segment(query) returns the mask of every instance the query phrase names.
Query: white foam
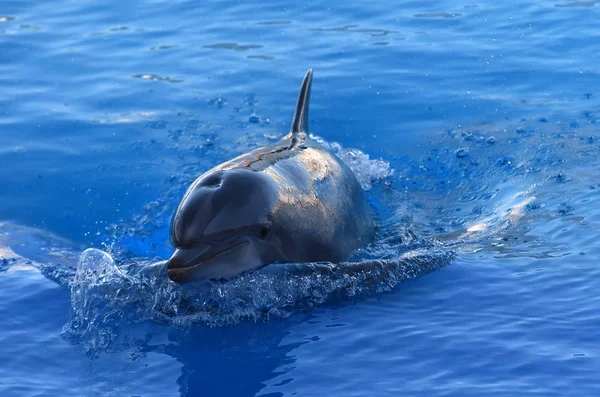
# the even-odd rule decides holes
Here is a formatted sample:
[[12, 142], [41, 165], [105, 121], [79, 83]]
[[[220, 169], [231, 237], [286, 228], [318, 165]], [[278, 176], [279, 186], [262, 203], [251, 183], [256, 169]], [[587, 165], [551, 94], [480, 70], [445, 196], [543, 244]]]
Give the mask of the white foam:
[[373, 184], [391, 177], [393, 174], [393, 170], [388, 162], [382, 159], [371, 159], [369, 155], [358, 149], [352, 148], [345, 148], [340, 144], [336, 142], [329, 142], [318, 136], [310, 134], [310, 137], [342, 160], [353, 172], [364, 190], [370, 190]]

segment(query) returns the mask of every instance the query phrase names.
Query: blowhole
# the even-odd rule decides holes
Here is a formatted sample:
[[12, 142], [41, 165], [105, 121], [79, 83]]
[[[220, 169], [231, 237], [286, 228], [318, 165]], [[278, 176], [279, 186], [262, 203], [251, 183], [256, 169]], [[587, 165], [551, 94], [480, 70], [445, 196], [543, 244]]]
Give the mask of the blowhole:
[[200, 186], [204, 187], [217, 188], [221, 186], [222, 182], [222, 178], [218, 175], [211, 175], [206, 178], [201, 182]]

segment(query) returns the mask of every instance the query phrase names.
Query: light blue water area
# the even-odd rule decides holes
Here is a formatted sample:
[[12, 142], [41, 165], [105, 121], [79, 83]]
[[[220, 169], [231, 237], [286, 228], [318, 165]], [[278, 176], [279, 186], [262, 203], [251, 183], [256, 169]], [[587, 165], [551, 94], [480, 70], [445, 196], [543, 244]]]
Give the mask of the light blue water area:
[[[594, 396], [600, 394], [599, 304], [600, 149], [599, 134], [599, 4], [595, 1], [505, 1], [301, 2], [143, 1], [2, 1], [0, 5], [0, 396], [246, 396], [336, 395], [351, 396], [516, 396]], [[288, 131], [300, 82], [308, 67], [314, 68], [310, 120], [313, 137], [350, 165], [364, 187], [379, 226], [377, 242], [345, 263], [271, 266], [224, 283], [184, 289], [165, 278], [164, 261], [173, 252], [168, 241], [168, 222], [187, 185], [207, 169], [246, 151], [275, 141]]]

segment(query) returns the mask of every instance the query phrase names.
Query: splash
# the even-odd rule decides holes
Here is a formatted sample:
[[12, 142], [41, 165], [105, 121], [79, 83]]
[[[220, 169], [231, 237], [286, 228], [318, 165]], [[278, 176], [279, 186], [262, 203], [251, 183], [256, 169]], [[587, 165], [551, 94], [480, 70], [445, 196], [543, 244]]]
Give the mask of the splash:
[[284, 318], [298, 311], [314, 308], [327, 302], [352, 298], [391, 290], [403, 281], [420, 276], [449, 264], [455, 256], [437, 243], [410, 250], [410, 244], [387, 241], [372, 250], [363, 250], [351, 261], [338, 264], [326, 263], [304, 263], [271, 265], [224, 282], [215, 281], [181, 286], [168, 280], [165, 262], [134, 261], [117, 267], [114, 259], [106, 252], [96, 249], [88, 249], [81, 254], [71, 289], [72, 320], [64, 327], [63, 336], [74, 343], [82, 343], [91, 353], [109, 348], [118, 337], [126, 324], [151, 321], [184, 327], [197, 323], [212, 326], [222, 326], [247, 321], [265, 321], [272, 317]]
[[363, 189], [367, 191], [372, 189], [373, 184], [391, 178], [394, 174], [389, 162], [382, 159], [371, 159], [369, 155], [358, 149], [352, 148], [345, 148], [340, 144], [336, 142], [329, 142], [318, 136], [312, 134], [309, 136], [323, 147], [341, 159], [353, 172], [357, 178]]
[[177, 290], [166, 282], [166, 277], [160, 277], [161, 272], [166, 273], [164, 262], [152, 264], [143, 260], [137, 261], [136, 270], [128, 272], [118, 267], [110, 254], [101, 250], [92, 248], [84, 251], [80, 256], [74, 278], [70, 285], [71, 293], [72, 319], [63, 329], [63, 337], [75, 343], [84, 340], [89, 351], [95, 351], [109, 347], [118, 335], [121, 326], [128, 322], [139, 322], [147, 319], [159, 321], [173, 317], [177, 309], [168, 306], [177, 302]]
[[[226, 282], [213, 282], [197, 283], [181, 286], [167, 279], [165, 261], [141, 259], [122, 248], [142, 238], [164, 230], [166, 213], [176, 200], [178, 185], [162, 198], [144, 206], [140, 225], [121, 228], [124, 234], [120, 244], [112, 241], [103, 245], [109, 252], [93, 249], [85, 250], [80, 256], [75, 274], [70, 283], [71, 293], [72, 319], [64, 328], [63, 337], [75, 343], [83, 342], [90, 353], [113, 347], [127, 324], [151, 321], [186, 327], [197, 323], [212, 326], [222, 326], [247, 321], [265, 321], [272, 317], [284, 318], [296, 312], [313, 308], [328, 302], [343, 300], [391, 290], [403, 281], [420, 276], [449, 264], [454, 257], [453, 252], [434, 240], [418, 238], [401, 220], [393, 218], [380, 220], [376, 242], [366, 249], [359, 250], [349, 261], [342, 263], [304, 263], [271, 265], [239, 276]], [[380, 194], [375, 187], [385, 187], [393, 174], [390, 164], [382, 159], [371, 159], [369, 155], [357, 149], [348, 149], [337, 143], [312, 136], [324, 147], [340, 158], [350, 167], [371, 199]]]
[[[345, 301], [394, 289], [400, 283], [448, 265], [456, 255], [488, 249], [502, 249], [503, 255], [511, 255], [508, 245], [521, 241], [532, 241], [534, 236], [524, 237], [530, 230], [529, 223], [562, 222], [558, 218], [572, 218], [573, 206], [564, 200], [562, 191], [575, 188], [577, 179], [581, 179], [582, 191], [586, 184], [596, 186], [573, 171], [565, 173], [564, 145], [568, 140], [570, 150], [588, 160], [598, 160], [594, 143], [575, 136], [553, 136], [552, 141], [544, 134], [525, 134], [523, 128], [517, 128], [517, 138], [507, 137], [508, 132], [465, 129], [446, 131], [438, 142], [422, 157], [393, 165], [381, 159], [371, 159], [368, 154], [313, 136], [319, 143], [346, 162], [357, 176], [377, 214], [378, 232], [376, 242], [344, 263], [314, 263], [271, 265], [228, 281], [180, 286], [167, 279], [164, 261], [142, 259], [128, 251], [131, 241], [138, 243], [148, 230], [164, 231], [162, 219], [177, 199], [173, 192], [146, 207], [142, 228], [128, 230], [124, 238], [113, 245], [107, 245], [111, 253], [90, 249], [83, 253], [70, 283], [73, 314], [71, 322], [65, 326], [64, 336], [72, 341], [81, 342], [93, 352], [113, 346], [127, 325], [149, 321], [184, 327], [201, 324], [218, 327], [248, 321], [265, 321], [271, 318], [281, 318], [331, 302]], [[572, 163], [579, 157], [572, 154], [566, 157]], [[527, 150], [516, 150], [514, 146], [525, 144]], [[538, 248], [546, 242], [536, 241]], [[543, 251], [552, 254], [552, 248]]]

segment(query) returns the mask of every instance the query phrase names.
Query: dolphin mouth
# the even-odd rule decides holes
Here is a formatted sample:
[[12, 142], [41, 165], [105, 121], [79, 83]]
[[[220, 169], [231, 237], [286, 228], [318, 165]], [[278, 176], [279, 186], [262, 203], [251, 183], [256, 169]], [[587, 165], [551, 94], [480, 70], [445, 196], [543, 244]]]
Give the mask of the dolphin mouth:
[[202, 273], [203, 268], [215, 260], [245, 245], [249, 244], [249, 241], [243, 241], [232, 244], [221, 245], [212, 245], [204, 244], [191, 248], [177, 248], [174, 254], [172, 255], [167, 264], [167, 272], [168, 276], [171, 280], [179, 283], [183, 283], [196, 280], [200, 278], [210, 278], [208, 277], [201, 277], [200, 273]]

